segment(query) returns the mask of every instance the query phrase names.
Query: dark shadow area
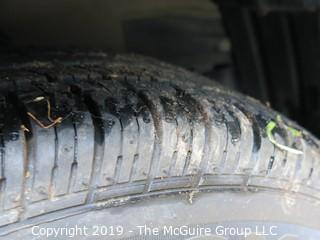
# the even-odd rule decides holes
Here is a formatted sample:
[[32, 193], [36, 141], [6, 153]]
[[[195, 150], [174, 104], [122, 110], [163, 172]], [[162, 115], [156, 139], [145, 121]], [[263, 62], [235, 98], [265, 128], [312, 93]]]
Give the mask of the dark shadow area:
[[6, 54], [14, 52], [22, 53], [31, 49], [60, 49], [101, 50], [112, 53], [137, 53], [153, 57], [205, 75], [227, 86], [259, 99], [270, 106], [297, 121], [320, 137], [320, 96], [320, 36], [319, 7], [311, 5], [307, 5], [298, 0], [291, 4], [278, 1], [265, 1], [260, 5], [247, 1], [235, 1], [227, 0], [217, 1], [220, 5], [208, 0], [167, 0], [163, 1], [133, 0], [119, 0], [67, 1], [58, 0], [38, 1], [5, 0], [0, 2], [0, 50], [4, 60]]

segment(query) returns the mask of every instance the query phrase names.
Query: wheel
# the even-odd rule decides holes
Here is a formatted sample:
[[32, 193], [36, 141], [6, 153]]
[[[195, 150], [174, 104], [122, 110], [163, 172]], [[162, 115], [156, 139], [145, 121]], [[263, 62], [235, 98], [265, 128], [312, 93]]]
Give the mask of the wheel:
[[[295, 123], [252, 98], [227, 90], [210, 80], [185, 70], [152, 59], [139, 56], [113, 56], [102, 53], [68, 53], [58, 52], [30, 57], [8, 57], [5, 62], [0, 64], [0, 145], [1, 149], [0, 162], [0, 233], [1, 239], [57, 239], [47, 230], [67, 225], [66, 229], [81, 225], [89, 227], [90, 235], [77, 235], [76, 239], [122, 239], [135, 236], [142, 238], [137, 227], [146, 225], [155, 227], [187, 225], [200, 228], [206, 226], [216, 229], [219, 224], [223, 227], [223, 235], [213, 231], [210, 236], [184, 235], [178, 235], [183, 238], [226, 239], [234, 234], [224, 228], [255, 227], [273, 229], [278, 235], [258, 236], [256, 232], [250, 232], [252, 239], [279, 239], [320, 239], [320, 202], [319, 140]], [[146, 234], [144, 238], [153, 239], [155, 234]], [[250, 236], [239, 235], [238, 240]], [[60, 232], [58, 236], [68, 238]]]

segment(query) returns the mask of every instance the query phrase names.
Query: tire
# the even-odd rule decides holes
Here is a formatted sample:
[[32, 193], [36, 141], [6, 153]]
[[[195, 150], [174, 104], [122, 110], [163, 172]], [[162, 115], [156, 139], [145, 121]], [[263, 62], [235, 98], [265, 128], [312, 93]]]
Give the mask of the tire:
[[[110, 209], [123, 209], [134, 212], [140, 204], [161, 216], [163, 208], [158, 205], [172, 206], [173, 213], [184, 195], [190, 204], [183, 204], [181, 213], [194, 211], [192, 219], [209, 219], [199, 213], [202, 206], [226, 210], [210, 221], [215, 222], [233, 219], [239, 221], [278, 221], [312, 229], [320, 229], [320, 212], [317, 206], [320, 199], [319, 141], [304, 129], [254, 99], [227, 90], [210, 80], [182, 69], [148, 58], [137, 56], [112, 56], [101, 53], [56, 53], [24, 58], [9, 57], [0, 66], [0, 144], [1, 148], [0, 163], [0, 235], [5, 239], [28, 239], [32, 226], [39, 224], [59, 225], [63, 221], [74, 223], [86, 220], [92, 223], [96, 217], [99, 223], [118, 220], [130, 225], [124, 215], [110, 216]], [[272, 141], [267, 127], [270, 122], [276, 123]], [[269, 215], [265, 207], [267, 203], [277, 214]], [[161, 224], [161, 218], [154, 217], [155, 224]], [[293, 137], [290, 130], [294, 129], [298, 136]], [[292, 150], [299, 150], [303, 154], [298, 154]], [[287, 150], [280, 147], [287, 146]]]

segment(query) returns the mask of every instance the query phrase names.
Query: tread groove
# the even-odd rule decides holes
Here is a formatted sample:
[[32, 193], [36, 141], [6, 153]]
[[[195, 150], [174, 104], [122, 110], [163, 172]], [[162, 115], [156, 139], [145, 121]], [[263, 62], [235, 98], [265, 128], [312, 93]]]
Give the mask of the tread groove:
[[68, 192], [70, 192], [72, 188], [73, 185], [74, 187], [74, 183], [76, 179], [76, 176], [78, 168], [78, 135], [76, 123], [75, 124], [74, 119], [72, 119], [72, 124], [74, 132], [74, 158], [71, 166], [70, 177], [69, 181]]
[[51, 171], [50, 183], [49, 190], [50, 195], [49, 198], [52, 199], [53, 197], [53, 189], [54, 181], [55, 179], [58, 166], [57, 161], [58, 163], [58, 149], [59, 141], [58, 137], [57, 128], [58, 127], [54, 126], [55, 142], [55, 153], [54, 164]]
[[141, 142], [141, 136], [140, 125], [137, 116], [135, 116], [135, 121], [137, 125], [137, 130], [138, 132], [136, 152], [133, 157], [133, 162], [132, 167], [130, 171], [129, 180], [129, 182], [132, 182], [132, 180], [136, 173], [136, 169], [137, 167], [136, 165], [139, 160], [139, 150]]
[[5, 193], [6, 178], [5, 173], [5, 146], [3, 136], [1, 129], [0, 130], [0, 209], [3, 209], [4, 202], [3, 201]]
[[123, 159], [122, 155], [120, 155], [117, 157], [116, 166], [113, 179], [114, 179], [114, 184], [118, 183], [119, 181], [121, 168], [122, 166]]
[[124, 130], [123, 123], [121, 119], [121, 117], [119, 117], [120, 128], [120, 147], [119, 156], [117, 158], [115, 170], [114, 177], [114, 184], [115, 184], [119, 183], [120, 179], [121, 170], [123, 166], [123, 154], [124, 148], [123, 150], [124, 140]]
[[100, 110], [98, 106], [93, 100], [90, 95], [86, 95], [85, 97], [84, 95], [84, 101], [91, 115], [94, 126], [95, 131], [94, 148], [94, 156], [93, 158], [91, 174], [89, 184], [89, 189], [87, 201], [90, 202], [94, 201], [94, 191], [97, 187], [97, 179], [99, 175], [100, 166], [104, 155], [104, 146], [105, 142], [104, 133], [104, 124], [102, 120], [102, 116]]

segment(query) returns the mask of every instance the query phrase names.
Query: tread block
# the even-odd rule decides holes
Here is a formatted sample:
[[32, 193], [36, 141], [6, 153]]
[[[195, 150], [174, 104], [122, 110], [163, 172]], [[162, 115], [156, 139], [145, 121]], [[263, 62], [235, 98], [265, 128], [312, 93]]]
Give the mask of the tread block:
[[71, 178], [71, 171], [72, 165], [75, 159], [75, 131], [72, 124], [71, 120], [69, 120], [64, 123], [64, 126], [56, 126], [57, 136], [57, 148], [56, 164], [54, 167], [53, 177], [52, 196], [56, 197], [61, 196], [68, 194], [70, 190]]
[[103, 116], [104, 121], [106, 125], [105, 137], [104, 146], [104, 156], [101, 168], [101, 178], [98, 186], [106, 186], [114, 184], [116, 180], [115, 179], [118, 157], [121, 156], [121, 149], [122, 139], [121, 135], [122, 131], [121, 125], [119, 119], [113, 115], [109, 113], [105, 113]]
[[31, 161], [33, 168], [31, 173], [30, 171], [30, 178], [32, 178], [32, 191], [27, 195], [32, 195], [28, 199], [33, 202], [48, 199], [50, 195], [51, 181], [51, 170], [53, 169], [55, 160], [55, 136], [53, 128], [49, 129], [42, 129], [34, 123], [32, 127], [33, 131], [32, 148], [29, 157], [29, 161]]
[[77, 192], [86, 190], [89, 188], [92, 171], [92, 165], [94, 153], [94, 130], [92, 120], [90, 115], [87, 111], [87, 113], [83, 113], [82, 118], [82, 122], [74, 125], [77, 130], [76, 143], [77, 143], [76, 156], [77, 170], [75, 174], [74, 181], [71, 186], [71, 192]]
[[25, 149], [26, 148], [22, 147], [26, 145], [23, 132], [19, 130], [19, 135], [15, 141], [11, 141], [5, 142], [5, 146], [4, 163], [5, 168], [4, 173], [5, 179], [4, 202], [4, 209], [9, 209], [14, 208], [20, 206], [21, 202], [21, 195], [23, 190], [23, 186], [25, 170]]

